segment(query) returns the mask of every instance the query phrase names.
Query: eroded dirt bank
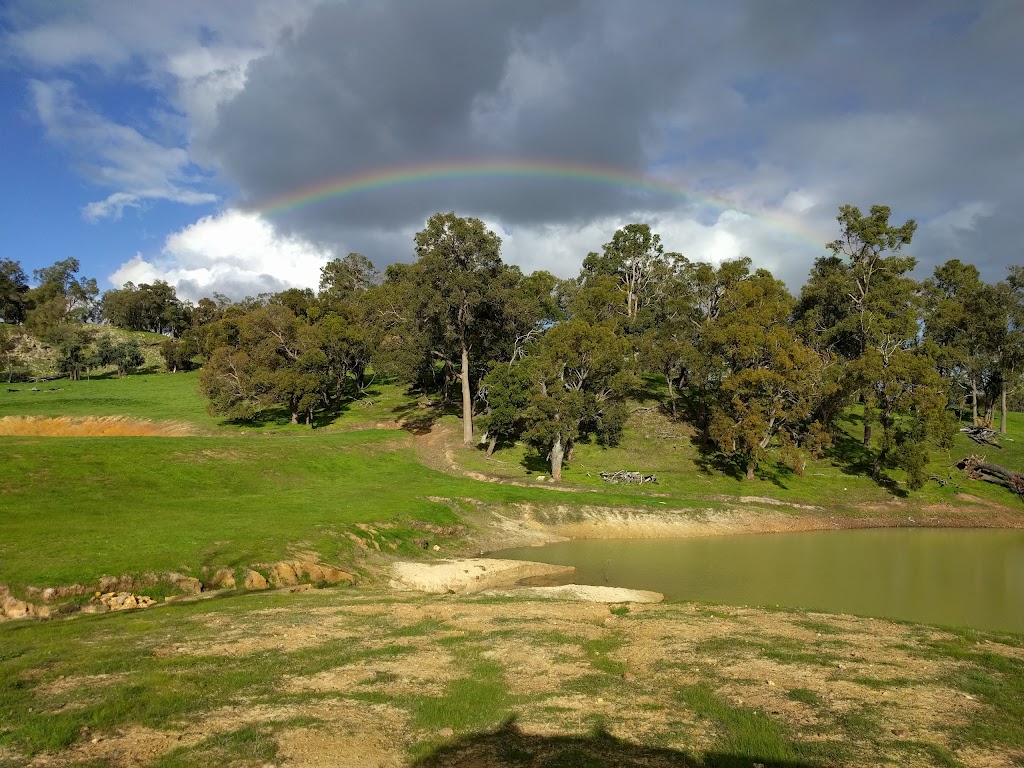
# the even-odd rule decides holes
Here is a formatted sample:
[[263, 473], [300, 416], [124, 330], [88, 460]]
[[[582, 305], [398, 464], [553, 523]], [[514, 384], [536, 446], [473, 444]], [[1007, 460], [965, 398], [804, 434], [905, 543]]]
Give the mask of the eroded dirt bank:
[[486, 552], [515, 547], [546, 544], [569, 539], [686, 538], [702, 536], [897, 527], [962, 528], [1024, 528], [1024, 511], [965, 497], [963, 506], [941, 505], [911, 506], [900, 501], [837, 513], [821, 507], [782, 502], [761, 497], [721, 497], [715, 499], [721, 506], [704, 509], [679, 510], [648, 508], [620, 509], [583, 504], [570, 506], [547, 506], [519, 505], [478, 515], [470, 542], [477, 552]]

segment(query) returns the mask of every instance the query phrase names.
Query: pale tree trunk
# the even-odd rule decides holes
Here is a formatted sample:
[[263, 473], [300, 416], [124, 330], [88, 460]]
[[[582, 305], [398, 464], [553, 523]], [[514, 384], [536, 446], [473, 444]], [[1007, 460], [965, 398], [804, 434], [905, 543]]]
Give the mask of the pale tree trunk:
[[676, 409], [675, 393], [672, 379], [672, 370], [670, 365], [666, 369], [666, 377], [669, 401], [671, 414], [674, 418], [677, 414]]
[[1005, 434], [1007, 433], [1007, 388], [1006, 379], [1004, 375], [1002, 382], [1001, 390], [1000, 433]]
[[343, 365], [338, 372], [337, 379], [337, 391], [339, 400], [344, 400], [345, 396], [345, 385], [348, 372], [347, 366]]
[[872, 436], [872, 426], [870, 422], [865, 419], [864, 423], [864, 427], [863, 444], [865, 448], [870, 448], [871, 444]]
[[552, 479], [557, 482], [560, 482], [562, 478], [562, 464], [564, 453], [564, 448], [561, 440], [561, 436], [559, 435], [552, 446], [550, 454], [551, 470]]
[[757, 460], [752, 457], [747, 460], [746, 479], [751, 481], [755, 479], [755, 473], [757, 465]]
[[488, 447], [486, 453], [487, 458], [490, 458], [493, 454], [496, 447], [497, 437], [495, 436], [490, 436], [488, 443]]
[[290, 403], [290, 410], [291, 414], [290, 423], [294, 425], [298, 425], [298, 404], [296, 400], [292, 399]]
[[461, 364], [461, 377], [462, 389], [463, 411], [464, 433], [463, 441], [465, 445], [471, 447], [473, 442], [472, 405], [469, 375], [469, 356], [467, 348], [464, 343], [462, 347]]
[[972, 375], [971, 379], [972, 393], [972, 420], [973, 425], [979, 425], [978, 397], [977, 381], [976, 377]]

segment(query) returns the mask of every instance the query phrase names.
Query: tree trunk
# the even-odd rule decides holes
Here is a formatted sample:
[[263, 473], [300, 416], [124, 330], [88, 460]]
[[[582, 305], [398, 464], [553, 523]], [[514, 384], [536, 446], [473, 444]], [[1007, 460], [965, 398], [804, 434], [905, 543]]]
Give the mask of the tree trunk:
[[314, 411], [313, 407], [308, 407], [306, 415], [306, 423], [312, 430], [313, 426], [313, 415]]
[[885, 451], [880, 450], [873, 463], [872, 470], [872, 479], [876, 481], [880, 480], [886, 454]]
[[863, 446], [870, 449], [872, 437], [872, 426], [870, 422], [865, 418], [864, 425]]
[[979, 424], [978, 399], [978, 393], [976, 377], [972, 375], [971, 379], [972, 393], [972, 422], [975, 426]]
[[473, 443], [472, 404], [469, 374], [469, 354], [467, 348], [464, 343], [462, 347], [461, 364], [461, 376], [463, 408], [464, 433], [463, 442], [467, 447], [471, 447]]
[[757, 460], [752, 457], [747, 460], [746, 476], [746, 480], [755, 480], [755, 473], [757, 465]]
[[1000, 434], [1007, 434], [1007, 388], [1006, 379], [1004, 375], [1001, 383], [1000, 428]]
[[564, 450], [560, 434], [552, 446], [550, 454], [551, 470], [552, 479], [557, 482], [560, 482], [562, 478], [562, 465]]
[[677, 414], [676, 409], [675, 393], [673, 385], [671, 366], [666, 366], [666, 377], [669, 403], [671, 414], [675, 418]]
[[488, 447], [486, 453], [487, 458], [490, 458], [493, 454], [496, 447], [497, 437], [495, 436], [490, 436], [488, 443]]
[[298, 405], [297, 401], [293, 398], [290, 402], [290, 412], [291, 414], [290, 423], [294, 425], [298, 425]]
[[348, 370], [347, 365], [342, 365], [338, 373], [337, 382], [337, 391], [339, 400], [344, 400], [345, 396], [345, 386]]

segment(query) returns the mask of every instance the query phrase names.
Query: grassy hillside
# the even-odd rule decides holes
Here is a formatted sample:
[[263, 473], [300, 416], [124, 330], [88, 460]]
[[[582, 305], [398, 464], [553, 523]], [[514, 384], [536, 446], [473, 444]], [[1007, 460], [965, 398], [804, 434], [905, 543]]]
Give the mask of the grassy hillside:
[[[468, 765], [490, 756], [494, 764], [700, 766], [1009, 765], [1024, 755], [1024, 676], [1019, 637], [799, 612], [689, 604], [614, 606], [507, 598], [396, 595], [372, 587], [301, 594], [259, 593], [60, 621], [0, 623], [0, 768], [28, 763], [109, 766], [131, 760], [153, 766], [332, 764], [358, 754], [381, 764]], [[189, 424], [196, 434], [179, 437], [0, 437], [0, 581], [20, 586], [94, 582], [101, 575], [175, 570], [198, 574], [204, 565], [242, 566], [306, 553], [328, 563], [350, 563], [376, 540], [385, 556], [425, 556], [416, 539], [439, 540], [445, 557], [459, 542], [435, 535], [437, 527], [465, 523], [470, 506], [525, 504], [570, 515], [581, 506], [644, 507], [683, 515], [735, 506], [740, 495], [819, 503], [824, 515], [916, 514], [924, 504], [959, 504], [958, 489], [1024, 511], [1020, 500], [1000, 488], [959, 479], [903, 497], [898, 475], [888, 487], [871, 482], [857, 464], [855, 413], [848, 423], [852, 439], [798, 478], [771, 461], [756, 482], [739, 481], [708, 463], [685, 430], [652, 410], [635, 410], [621, 447], [580, 446], [566, 474], [566, 491], [537, 483], [548, 468], [522, 445], [504, 448], [492, 459], [458, 444], [458, 420], [422, 407], [399, 386], [374, 386], [365, 398], [319, 418], [315, 429], [288, 425], [286, 413], [269, 413], [257, 423], [234, 423], [207, 414], [194, 374], [161, 374], [17, 387], [0, 395], [0, 421], [9, 416], [118, 416]], [[656, 471], [661, 482], [652, 489], [609, 487], [596, 476], [601, 469]], [[1008, 466], [1024, 467], [1024, 418], [1014, 413], [1004, 449], [986, 451]], [[961, 436], [947, 456], [937, 456], [932, 471], [947, 478], [950, 460], [981, 449]], [[459, 465], [526, 483], [500, 484], [471, 479], [458, 473]], [[409, 431], [387, 428], [406, 417]]]
[[[349, 553], [353, 543], [344, 535], [357, 523], [390, 523], [396, 527], [390, 536], [403, 542], [407, 554], [412, 551], [410, 525], [417, 522], [448, 525], [459, 522], [450, 505], [432, 499], [471, 499], [486, 503], [578, 504], [580, 495], [454, 478], [418, 463], [409, 434], [391, 429], [315, 435], [155, 438], [1, 438], [0, 446], [7, 462], [0, 484], [0, 583], [58, 584], [93, 580], [105, 574], [197, 568], [204, 565], [242, 565], [285, 557], [292, 549], [312, 550], [328, 561], [338, 561]], [[637, 505], [638, 499], [626, 493], [610, 493], [587, 502], [608, 506]], [[660, 509], [687, 508], [695, 504], [684, 499], [658, 499]]]
[[[455, 416], [437, 417], [397, 385], [373, 385], [363, 400], [345, 403], [336, 413], [318, 415], [317, 429], [288, 425], [287, 413], [271, 411], [257, 422], [236, 423], [209, 415], [197, 390], [197, 373], [54, 382], [35, 388], [22, 384], [0, 394], [0, 434], [5, 416], [117, 416], [188, 424], [195, 434], [187, 437], [87, 438], [0, 437], [5, 472], [0, 475], [0, 582], [43, 585], [95, 580], [99, 576], [274, 560], [297, 550], [314, 551], [327, 562], [349, 559], [357, 523], [388, 524], [394, 545], [410, 551], [414, 523], [449, 524], [458, 522], [459, 502], [441, 503], [436, 498], [468, 500], [484, 504], [530, 504], [536, 507], [623, 506], [670, 510], [722, 508], [738, 497], [756, 496], [824, 507], [829, 515], [911, 514], [928, 504], [957, 505], [963, 491], [1024, 513], [1022, 502], [1003, 488], [964, 479], [950, 463], [981, 448], [960, 435], [949, 452], [937, 452], [930, 472], [950, 481], [907, 494], [895, 472], [887, 485], [873, 482], [858, 463], [857, 418], [849, 417], [850, 438], [824, 459], [810, 463], [803, 477], [774, 462], [765, 463], [760, 479], [749, 483], [722, 471], [698, 451], [685, 426], [670, 421], [649, 405], [635, 410], [622, 443], [617, 449], [581, 444], [565, 474], [566, 485], [595, 491], [584, 495], [537, 487], [549, 467], [523, 445], [505, 447], [488, 460], [481, 449], [467, 449], [441, 439], [458, 432]], [[1004, 450], [987, 452], [1010, 467], [1024, 466], [1024, 416], [1013, 414]], [[600, 470], [635, 469], [658, 474], [659, 485], [639, 487], [608, 486], [597, 477]], [[525, 482], [520, 485], [489, 483], [458, 476], [458, 467]], [[393, 428], [404, 417], [408, 426], [423, 437]]]
[[[56, 367], [57, 353], [55, 349], [46, 343], [25, 334], [15, 351], [15, 368], [18, 381], [46, 381], [58, 378], [60, 374]], [[140, 372], [161, 373], [167, 370], [164, 360], [160, 353], [160, 347], [166, 337], [160, 334], [141, 331], [131, 331], [107, 325], [81, 325], [95, 340], [107, 334], [116, 342], [133, 339], [137, 342], [145, 360]], [[106, 367], [91, 371], [89, 375], [93, 377], [105, 377], [117, 374], [113, 367]]]
[[[921, 490], [907, 491], [904, 471], [886, 470], [887, 482], [880, 484], [870, 478], [870, 463], [860, 443], [861, 429], [860, 417], [853, 411], [841, 425], [846, 432], [823, 458], [809, 461], [801, 477], [775, 457], [759, 466], [757, 481], [751, 482], [717, 465], [713, 457], [699, 452], [691, 428], [666, 417], [655, 407], [636, 405], [620, 445], [611, 449], [587, 442], [577, 446], [572, 463], [566, 465], [563, 476], [565, 483], [592, 488], [609, 488], [600, 477], [601, 471], [632, 470], [657, 475], [659, 485], [643, 489], [677, 495], [757, 495], [804, 503], [842, 507], [904, 499], [917, 504], [956, 503], [956, 494], [964, 491], [988, 500], [1019, 506], [1024, 511], [1018, 496], [991, 484], [969, 481], [952, 464], [970, 454], [985, 454], [991, 460], [1024, 472], [1024, 414], [1012, 413], [1008, 416], [1008, 436], [1002, 440], [1003, 449], [981, 446], [958, 433], [949, 449], [933, 449], [928, 474], [946, 482], [945, 486], [932, 479]], [[525, 443], [502, 447], [488, 460], [483, 449], [459, 454], [459, 462], [471, 470], [519, 480], [550, 473], [550, 467]]]

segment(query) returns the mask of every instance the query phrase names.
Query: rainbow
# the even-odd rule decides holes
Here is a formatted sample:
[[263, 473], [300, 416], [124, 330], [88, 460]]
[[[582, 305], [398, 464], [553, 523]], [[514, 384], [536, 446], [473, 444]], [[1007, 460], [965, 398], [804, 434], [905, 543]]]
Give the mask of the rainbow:
[[566, 180], [617, 186], [681, 199], [720, 210], [733, 210], [761, 221], [786, 234], [821, 248], [826, 239], [821, 233], [813, 231], [803, 222], [780, 211], [755, 211], [742, 207], [728, 198], [690, 190], [672, 182], [654, 177], [613, 168], [560, 162], [511, 160], [475, 160], [405, 166], [373, 170], [324, 180], [292, 191], [247, 209], [270, 217], [312, 205], [375, 190], [431, 182], [483, 178], [522, 178], [544, 180]]

